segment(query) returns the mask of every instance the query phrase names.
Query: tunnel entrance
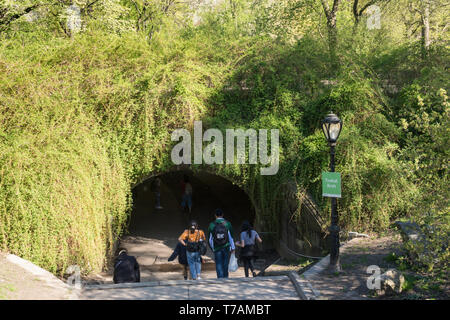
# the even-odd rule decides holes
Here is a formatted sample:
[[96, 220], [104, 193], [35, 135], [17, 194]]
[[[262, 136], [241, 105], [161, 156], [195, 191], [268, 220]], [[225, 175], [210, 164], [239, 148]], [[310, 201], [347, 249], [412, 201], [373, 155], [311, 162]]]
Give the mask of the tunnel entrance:
[[[253, 223], [255, 216], [254, 208], [247, 194], [240, 188], [222, 177], [206, 172], [193, 172], [189, 170], [184, 170], [165, 173], [148, 179], [133, 189], [133, 201], [134, 205], [129, 224], [129, 231], [131, 235], [144, 237], [149, 236], [163, 240], [177, 238], [187, 226], [190, 220], [194, 219], [205, 232], [209, 224], [213, 219], [213, 210], [219, 207], [223, 209], [226, 219], [232, 223], [235, 233], [239, 231], [243, 221], [247, 220]], [[191, 215], [182, 211], [181, 205], [182, 195], [181, 183], [185, 174], [189, 177], [193, 190]], [[162, 209], [155, 209], [156, 197], [152, 189], [152, 183], [157, 176], [161, 180], [160, 195]]]
[[[213, 210], [220, 207], [224, 212], [224, 217], [232, 223], [234, 232], [233, 237], [238, 240], [243, 220], [247, 220], [253, 224], [255, 217], [255, 211], [251, 201], [246, 193], [240, 188], [224, 178], [207, 172], [195, 172], [189, 170], [173, 171], [151, 177], [138, 185], [133, 190], [133, 207], [128, 226], [128, 234], [121, 239], [120, 246], [126, 248], [130, 254], [136, 257], [141, 268], [141, 281], [183, 279], [182, 272], [183, 267], [178, 264], [178, 259], [168, 263], [168, 259], [178, 242], [178, 238], [187, 227], [190, 220], [196, 220], [203, 231], [207, 234], [208, 225], [214, 220]], [[192, 210], [190, 214], [183, 211], [181, 206], [182, 194], [182, 181], [185, 174], [189, 177], [193, 189], [192, 202]], [[216, 278], [215, 269], [211, 250], [209, 248], [202, 266], [202, 273], [204, 278]], [[160, 202], [162, 209], [156, 209], [156, 196], [154, 191], [153, 182], [157, 176], [161, 181], [160, 190]], [[242, 277], [239, 271], [229, 277]]]

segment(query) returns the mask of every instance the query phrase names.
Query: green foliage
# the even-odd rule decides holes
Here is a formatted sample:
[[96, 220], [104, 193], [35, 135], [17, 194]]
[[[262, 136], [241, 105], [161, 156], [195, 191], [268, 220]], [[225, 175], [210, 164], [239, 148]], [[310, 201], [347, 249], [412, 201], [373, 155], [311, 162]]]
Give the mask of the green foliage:
[[[152, 172], [162, 172], [170, 167], [171, 133], [176, 128], [192, 128], [193, 120], [203, 120], [204, 128], [280, 129], [280, 168], [276, 176], [260, 176], [260, 165], [228, 165], [207, 167], [245, 189], [256, 208], [258, 221], [265, 231], [279, 232], [279, 213], [283, 200], [279, 190], [293, 179], [301, 190], [307, 190], [320, 206], [325, 221], [329, 222], [329, 200], [321, 196], [321, 172], [329, 167], [329, 150], [320, 128], [320, 121], [332, 109], [345, 123], [336, 149], [337, 171], [342, 174], [343, 196], [338, 202], [341, 228], [362, 231], [384, 231], [391, 221], [400, 217], [414, 216], [421, 220], [428, 211], [435, 217], [448, 212], [449, 107], [448, 102], [448, 48], [436, 40], [425, 59], [416, 40], [404, 38], [406, 25], [395, 22], [404, 3], [383, 6], [383, 29], [370, 30], [354, 25], [350, 3], [341, 6], [338, 13], [336, 59], [330, 60], [325, 18], [320, 1], [227, 1], [199, 13], [202, 22], [194, 26], [191, 19], [196, 7], [172, 1], [75, 1], [81, 8], [83, 27], [79, 34], [67, 33], [64, 10], [72, 1], [29, 1], [19, 6], [0, 6], [0, 248], [16, 253], [60, 275], [68, 265], [76, 263], [86, 272], [100, 270], [111, 253], [113, 243], [125, 230], [130, 207], [130, 187]], [[39, 20], [27, 21], [23, 15], [6, 23], [6, 19], [37, 3]], [[448, 252], [441, 255], [439, 238], [433, 233], [433, 266], [440, 265]], [[440, 237], [448, 223], [440, 224]], [[340, 68], [329, 68], [338, 62]]]

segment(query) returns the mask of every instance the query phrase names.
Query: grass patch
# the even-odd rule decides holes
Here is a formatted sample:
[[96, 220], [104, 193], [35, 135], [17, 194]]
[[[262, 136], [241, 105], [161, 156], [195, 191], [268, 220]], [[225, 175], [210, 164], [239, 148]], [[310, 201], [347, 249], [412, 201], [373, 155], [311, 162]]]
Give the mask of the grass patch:
[[16, 290], [16, 288], [11, 284], [4, 284], [0, 285], [0, 300], [4, 300], [8, 299], [8, 293], [17, 291]]
[[404, 282], [402, 286], [402, 291], [408, 292], [408, 291], [412, 290], [415, 286], [415, 285], [419, 278], [418, 277], [414, 275], [410, 275], [404, 274], [405, 281]]

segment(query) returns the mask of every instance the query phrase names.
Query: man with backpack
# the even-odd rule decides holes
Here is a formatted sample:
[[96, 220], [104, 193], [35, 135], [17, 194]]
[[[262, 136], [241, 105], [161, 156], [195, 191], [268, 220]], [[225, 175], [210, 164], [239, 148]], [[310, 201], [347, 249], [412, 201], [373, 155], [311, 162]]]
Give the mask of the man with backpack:
[[223, 218], [223, 211], [220, 209], [216, 209], [214, 213], [215, 217], [215, 221], [210, 224], [208, 229], [209, 237], [208, 235], [210, 248], [214, 253], [214, 261], [215, 259], [217, 278], [228, 278], [228, 267], [230, 256], [235, 250], [235, 246], [233, 238], [233, 231], [231, 223]]
[[118, 256], [115, 261], [114, 266], [114, 272], [113, 281], [115, 284], [120, 283], [136, 282], [140, 282], [140, 271], [138, 262], [134, 256], [129, 256], [126, 249], [121, 249]]

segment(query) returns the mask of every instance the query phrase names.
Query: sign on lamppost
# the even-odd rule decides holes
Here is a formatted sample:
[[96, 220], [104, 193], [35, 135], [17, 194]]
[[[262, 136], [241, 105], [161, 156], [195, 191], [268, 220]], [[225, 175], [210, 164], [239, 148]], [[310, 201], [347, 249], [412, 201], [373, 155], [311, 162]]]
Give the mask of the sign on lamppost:
[[322, 196], [326, 197], [337, 198], [341, 198], [341, 176], [339, 172], [322, 172]]

